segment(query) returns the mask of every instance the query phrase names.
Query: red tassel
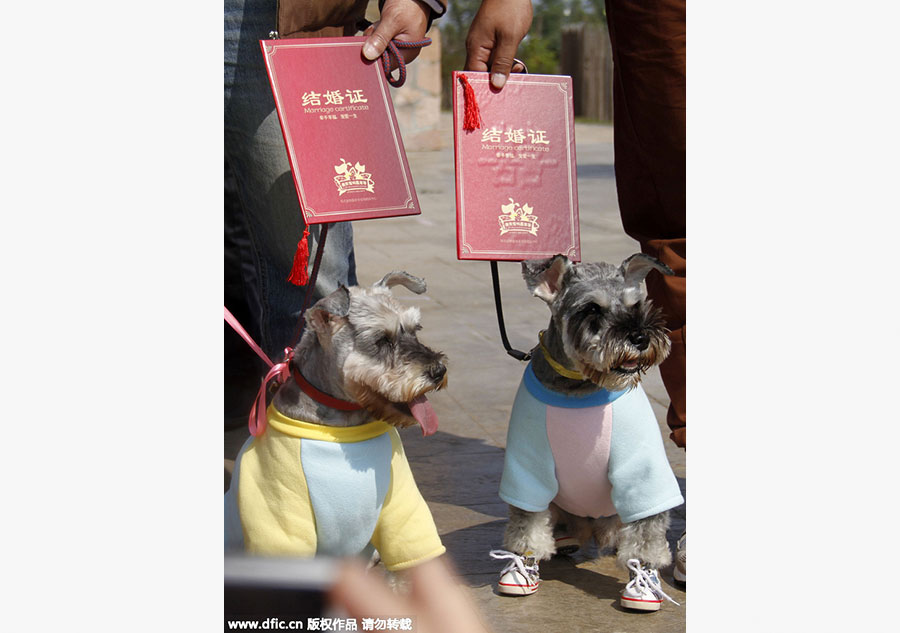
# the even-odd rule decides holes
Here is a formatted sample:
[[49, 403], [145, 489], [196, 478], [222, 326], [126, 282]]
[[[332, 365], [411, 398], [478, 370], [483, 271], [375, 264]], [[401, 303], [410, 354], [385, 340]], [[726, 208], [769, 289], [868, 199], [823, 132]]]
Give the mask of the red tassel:
[[309, 279], [307, 270], [309, 257], [308, 239], [309, 231], [307, 226], [304, 230], [303, 235], [300, 240], [295, 255], [291, 272], [287, 280], [295, 285], [302, 286], [306, 285]]
[[481, 127], [483, 123], [480, 113], [480, 109], [475, 96], [474, 90], [468, 81], [465, 75], [458, 76], [464, 87], [464, 110], [463, 129], [466, 131], [471, 131]]

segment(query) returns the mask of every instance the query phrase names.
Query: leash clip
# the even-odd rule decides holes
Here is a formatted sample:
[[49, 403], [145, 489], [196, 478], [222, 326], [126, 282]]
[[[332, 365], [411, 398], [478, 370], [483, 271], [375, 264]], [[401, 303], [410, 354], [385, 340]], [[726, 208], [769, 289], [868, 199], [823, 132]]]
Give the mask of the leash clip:
[[[281, 372], [272, 379], [268, 386], [268, 391], [270, 395], [274, 395], [282, 385], [284, 385], [287, 381], [287, 373]], [[292, 365], [292, 361], [294, 354], [292, 348], [286, 347], [284, 351], [284, 355], [283, 359], [279, 365], [285, 365], [289, 370]]]

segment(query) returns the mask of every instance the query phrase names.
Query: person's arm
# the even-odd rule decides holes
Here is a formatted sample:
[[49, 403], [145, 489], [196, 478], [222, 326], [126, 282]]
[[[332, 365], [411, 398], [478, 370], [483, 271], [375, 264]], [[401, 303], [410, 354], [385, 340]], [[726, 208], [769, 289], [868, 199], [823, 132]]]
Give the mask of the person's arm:
[[491, 71], [491, 84], [496, 88], [501, 89], [512, 70], [517, 48], [531, 26], [533, 13], [531, 0], [483, 0], [481, 5], [469, 29], [466, 44], [467, 55], [464, 70]]

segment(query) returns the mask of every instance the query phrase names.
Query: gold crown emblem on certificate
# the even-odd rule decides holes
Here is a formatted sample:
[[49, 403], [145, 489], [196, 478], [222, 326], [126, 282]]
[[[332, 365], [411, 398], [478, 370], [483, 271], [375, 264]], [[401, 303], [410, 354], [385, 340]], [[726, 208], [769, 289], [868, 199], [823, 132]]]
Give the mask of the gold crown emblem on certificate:
[[341, 164], [334, 166], [334, 170], [338, 175], [333, 179], [338, 190], [339, 196], [345, 193], [356, 191], [360, 192], [366, 191], [374, 194], [374, 181], [371, 174], [365, 171], [366, 167], [358, 162], [354, 164], [349, 163], [341, 158]]
[[509, 198], [510, 204], [505, 205], [501, 205], [502, 213], [498, 218], [500, 229], [500, 236], [511, 232], [520, 233], [527, 233], [536, 236], [539, 228], [536, 215], [532, 214], [533, 208], [527, 204], [521, 205]]

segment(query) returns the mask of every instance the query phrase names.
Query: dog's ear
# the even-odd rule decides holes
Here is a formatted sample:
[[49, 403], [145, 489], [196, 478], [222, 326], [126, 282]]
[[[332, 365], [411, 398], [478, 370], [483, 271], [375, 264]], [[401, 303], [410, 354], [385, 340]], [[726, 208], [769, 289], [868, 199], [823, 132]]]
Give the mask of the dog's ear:
[[305, 317], [308, 325], [318, 333], [333, 333], [335, 324], [342, 323], [349, 313], [350, 303], [350, 297], [349, 290], [342, 284], [338, 289], [320, 300], [306, 311]]
[[396, 285], [402, 285], [416, 294], [423, 294], [426, 290], [426, 285], [424, 279], [411, 275], [404, 271], [394, 271], [384, 276], [381, 280], [374, 285], [374, 287], [383, 287], [390, 288]]
[[641, 253], [637, 253], [624, 260], [620, 268], [620, 270], [624, 278], [626, 288], [639, 288], [642, 281], [644, 280], [651, 270], [656, 269], [661, 273], [667, 275], [674, 275], [674, 271], [666, 265], [651, 256]]
[[560, 290], [565, 273], [572, 267], [570, 260], [562, 254], [558, 254], [550, 258], [542, 260], [526, 260], [522, 262], [522, 274], [528, 288], [533, 294], [549, 304], [554, 300]]

